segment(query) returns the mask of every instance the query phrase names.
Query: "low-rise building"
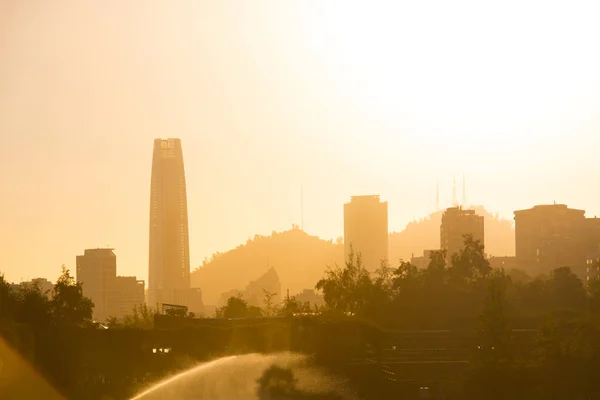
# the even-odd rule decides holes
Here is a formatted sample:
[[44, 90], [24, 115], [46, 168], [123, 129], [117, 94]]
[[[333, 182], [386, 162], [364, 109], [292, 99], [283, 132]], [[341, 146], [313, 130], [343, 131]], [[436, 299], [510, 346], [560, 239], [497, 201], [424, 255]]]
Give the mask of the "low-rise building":
[[509, 270], [518, 268], [517, 258], [513, 256], [506, 256], [498, 257], [492, 256], [488, 258], [490, 265], [493, 269], [500, 269]]
[[134, 308], [144, 304], [145, 281], [139, 280], [134, 276], [116, 276], [115, 285], [113, 292], [113, 296], [109, 313], [112, 317], [122, 318], [133, 313]]
[[431, 258], [431, 254], [437, 250], [424, 250], [422, 256], [419, 256], [415, 257], [414, 254], [411, 258], [410, 263], [420, 269], [424, 269], [428, 268]]

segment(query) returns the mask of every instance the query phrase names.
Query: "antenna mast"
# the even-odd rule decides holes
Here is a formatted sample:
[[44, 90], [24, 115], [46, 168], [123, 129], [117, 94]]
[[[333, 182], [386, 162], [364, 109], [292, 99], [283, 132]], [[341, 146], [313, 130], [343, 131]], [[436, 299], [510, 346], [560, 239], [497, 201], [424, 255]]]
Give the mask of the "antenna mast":
[[304, 231], [304, 217], [303, 200], [303, 185], [301, 185], [301, 230]]
[[436, 182], [436, 198], [435, 211], [439, 211], [439, 182]]

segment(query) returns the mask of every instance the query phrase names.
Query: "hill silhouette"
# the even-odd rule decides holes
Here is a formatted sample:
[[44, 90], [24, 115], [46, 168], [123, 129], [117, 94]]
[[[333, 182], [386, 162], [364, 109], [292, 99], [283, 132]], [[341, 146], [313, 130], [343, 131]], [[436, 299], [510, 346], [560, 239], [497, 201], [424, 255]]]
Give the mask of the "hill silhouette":
[[233, 290], [238, 290], [246, 287], [272, 267], [276, 269], [281, 285], [281, 290], [284, 295], [289, 288], [291, 295], [301, 292], [305, 289], [313, 289], [316, 283], [323, 275], [328, 265], [342, 264], [344, 260], [344, 250], [342, 241], [327, 241], [310, 235], [295, 226], [290, 230], [282, 232], [274, 232], [269, 236], [257, 235], [252, 239], [232, 250], [225, 253], [216, 253], [210, 260], [206, 260], [203, 265], [192, 272], [191, 277], [192, 287], [201, 287], [203, 294], [203, 300], [205, 304], [219, 304], [222, 293]]
[[[422, 219], [410, 222], [403, 231], [391, 233], [389, 238], [390, 258], [393, 266], [400, 259], [409, 261], [412, 255], [421, 256], [424, 250], [440, 249], [440, 228], [443, 211], [437, 211]], [[514, 249], [515, 237], [512, 221], [500, 218], [497, 214], [490, 213], [481, 206], [467, 207], [475, 210], [477, 214], [484, 217], [485, 250], [488, 255], [497, 256], [514, 256], [515, 248]]]
[[[282, 232], [274, 232], [269, 236], [258, 235], [232, 250], [224, 253], [217, 253], [191, 273], [192, 286], [202, 288], [204, 304], [215, 305], [219, 304], [223, 293], [245, 288], [273, 266], [280, 278], [282, 297], [289, 288], [291, 296], [306, 289], [313, 289], [318, 280], [322, 278], [327, 266], [344, 265], [344, 249], [342, 240], [325, 240], [310, 235], [295, 226], [290, 230]], [[399, 259], [410, 260], [412, 253], [416, 256], [422, 255], [423, 250], [439, 248], [442, 210], [417, 221], [410, 222], [403, 231], [390, 234], [390, 258], [392, 266], [396, 266]], [[486, 249], [487, 254], [497, 256], [514, 255], [514, 231], [511, 221], [502, 219], [480, 207], [472, 207], [480, 215], [484, 216]]]

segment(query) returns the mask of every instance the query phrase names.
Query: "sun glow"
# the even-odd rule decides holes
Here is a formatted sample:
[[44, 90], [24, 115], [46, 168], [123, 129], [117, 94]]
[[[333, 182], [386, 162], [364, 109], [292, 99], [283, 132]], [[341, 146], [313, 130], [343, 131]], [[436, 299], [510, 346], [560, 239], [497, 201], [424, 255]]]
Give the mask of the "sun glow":
[[591, 19], [582, 24], [584, 11], [570, 3], [567, 9], [541, 2], [493, 3], [463, 1], [459, 2], [388, 2], [375, 4], [366, 2], [322, 3], [312, 11], [312, 40], [338, 84], [357, 111], [380, 123], [381, 130], [371, 134], [406, 145], [442, 140], [446, 148], [458, 156], [481, 153], [482, 161], [492, 156], [494, 163], [508, 151], [518, 152], [513, 143], [518, 140], [523, 151], [516, 155], [534, 162], [532, 147], [557, 145], [565, 124], [580, 121], [589, 109], [589, 95], [599, 88], [597, 73], [600, 66], [599, 56], [592, 51], [595, 25]]

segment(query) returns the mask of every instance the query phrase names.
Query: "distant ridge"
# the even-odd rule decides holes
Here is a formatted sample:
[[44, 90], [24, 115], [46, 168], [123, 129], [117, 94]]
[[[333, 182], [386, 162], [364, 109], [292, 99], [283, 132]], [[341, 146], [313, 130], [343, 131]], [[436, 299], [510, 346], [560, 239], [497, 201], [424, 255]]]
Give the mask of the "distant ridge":
[[[280, 278], [282, 295], [289, 289], [291, 296], [305, 289], [313, 289], [318, 280], [322, 278], [327, 266], [344, 265], [344, 249], [342, 241], [324, 240], [306, 233], [295, 225], [290, 231], [274, 232], [269, 236], [256, 235], [244, 244], [224, 253], [217, 253], [191, 273], [192, 287], [202, 288], [204, 304], [215, 305], [220, 304], [222, 293], [245, 288], [273, 266]], [[439, 211], [417, 221], [411, 221], [402, 232], [390, 233], [390, 260], [392, 266], [397, 266], [399, 258], [410, 262], [411, 255], [421, 255], [423, 250], [439, 248], [439, 230], [443, 211]], [[496, 256], [514, 255], [514, 231], [511, 221], [502, 219], [480, 207], [473, 207], [479, 215], [485, 216], [486, 253]]]
[[289, 289], [291, 296], [305, 289], [313, 289], [316, 283], [323, 275], [328, 265], [342, 264], [344, 255], [343, 243], [324, 240], [308, 234], [295, 226], [290, 230], [282, 232], [274, 232], [269, 236], [256, 235], [245, 243], [228, 252], [215, 254], [210, 260], [204, 262], [202, 266], [193, 271], [191, 275], [192, 286], [202, 288], [204, 304], [219, 304], [221, 294], [231, 290], [245, 288], [251, 281], [255, 280], [271, 267], [275, 268], [280, 279], [282, 294]]
[[[438, 249], [440, 246], [440, 228], [443, 209], [429, 215], [417, 221], [410, 222], [403, 231], [391, 233], [389, 242], [392, 265], [395, 265], [400, 258], [409, 262], [413, 253], [416, 257], [422, 255], [423, 250], [432, 249]], [[497, 214], [490, 213], [481, 206], [466, 207], [475, 210], [477, 214], [484, 217], [486, 253], [493, 256], [514, 256], [515, 249], [514, 248], [515, 238], [513, 225], [513, 221], [500, 218]]]

